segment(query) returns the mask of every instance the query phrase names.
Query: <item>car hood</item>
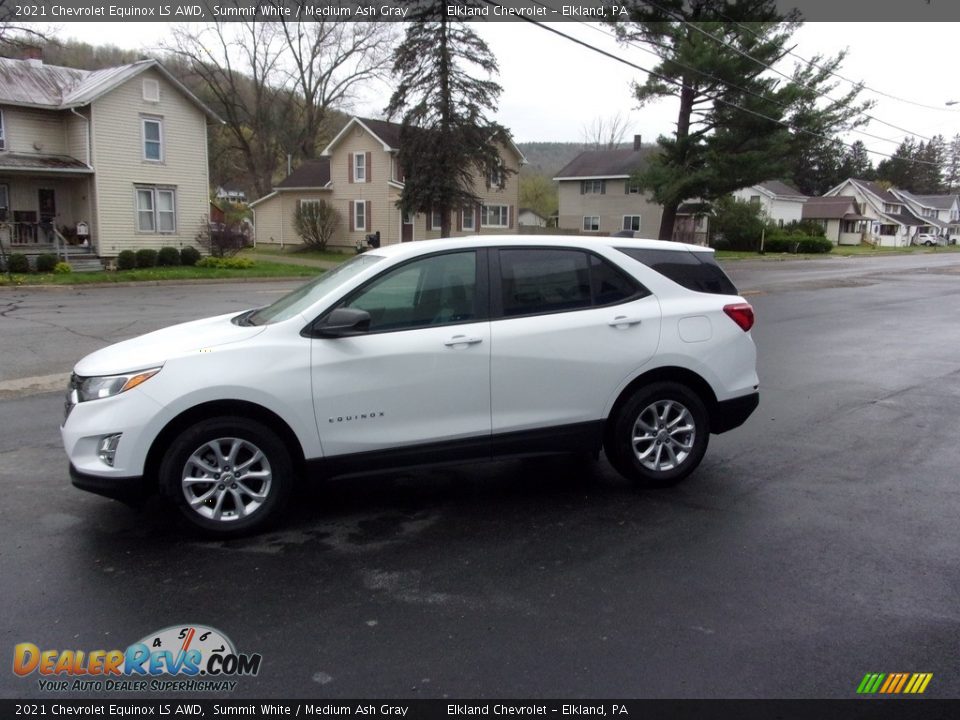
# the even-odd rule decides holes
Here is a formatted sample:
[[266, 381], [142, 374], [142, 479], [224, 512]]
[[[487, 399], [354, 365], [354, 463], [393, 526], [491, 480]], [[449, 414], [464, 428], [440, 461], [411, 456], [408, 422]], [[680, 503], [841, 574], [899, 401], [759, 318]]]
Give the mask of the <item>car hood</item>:
[[248, 340], [265, 331], [265, 326], [243, 326], [232, 323], [231, 319], [237, 316], [237, 312], [175, 325], [108, 346], [89, 355], [76, 364], [74, 372], [83, 377], [117, 374], [160, 366], [169, 359], [210, 348]]

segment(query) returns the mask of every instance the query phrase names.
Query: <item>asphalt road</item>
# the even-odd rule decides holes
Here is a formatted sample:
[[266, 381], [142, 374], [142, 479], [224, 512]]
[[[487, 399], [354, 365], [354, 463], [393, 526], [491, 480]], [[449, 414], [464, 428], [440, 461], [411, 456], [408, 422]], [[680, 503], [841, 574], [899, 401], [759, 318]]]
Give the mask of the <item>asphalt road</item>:
[[[156, 504], [140, 512], [70, 488], [57, 428], [62, 411], [61, 394], [36, 394], [0, 401], [0, 608], [0, 658], [21, 641], [47, 648], [120, 649], [162, 627], [200, 622], [221, 629], [244, 651], [264, 656], [259, 676], [243, 679], [230, 697], [571, 697], [702, 697], [851, 698], [866, 672], [933, 672], [929, 697], [960, 697], [958, 630], [960, 603], [959, 447], [955, 411], [960, 404], [960, 255], [777, 263], [732, 263], [727, 269], [756, 307], [762, 405], [743, 428], [713, 439], [702, 467], [684, 485], [667, 491], [636, 492], [606, 466], [513, 462], [331, 482], [306, 491], [283, 530], [243, 541], [197, 541]], [[101, 343], [178, 320], [262, 303], [280, 288], [273, 284], [69, 291], [9, 291], [0, 295], [1, 378], [67, 371], [72, 360]], [[38, 697], [37, 677], [21, 678], [0, 671], [0, 697]]]

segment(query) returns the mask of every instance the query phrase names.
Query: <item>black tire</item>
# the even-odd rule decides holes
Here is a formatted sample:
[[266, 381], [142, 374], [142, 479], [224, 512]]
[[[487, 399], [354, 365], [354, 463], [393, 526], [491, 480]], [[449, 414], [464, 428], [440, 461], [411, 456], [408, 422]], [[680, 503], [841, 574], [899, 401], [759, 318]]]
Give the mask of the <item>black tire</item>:
[[[676, 484], [692, 473], [700, 463], [705, 453], [709, 438], [709, 418], [703, 402], [697, 394], [685, 385], [663, 380], [640, 388], [615, 412], [608, 422], [604, 449], [610, 463], [621, 475], [644, 487], [666, 487]], [[644, 438], [635, 443], [637, 437]]]
[[160, 481], [167, 496], [171, 498], [187, 522], [207, 535], [221, 538], [238, 536], [262, 530], [277, 521], [286, 508], [294, 482], [293, 466], [288, 449], [275, 432], [259, 422], [245, 418], [231, 416], [203, 420], [186, 429], [173, 441], [160, 466]]

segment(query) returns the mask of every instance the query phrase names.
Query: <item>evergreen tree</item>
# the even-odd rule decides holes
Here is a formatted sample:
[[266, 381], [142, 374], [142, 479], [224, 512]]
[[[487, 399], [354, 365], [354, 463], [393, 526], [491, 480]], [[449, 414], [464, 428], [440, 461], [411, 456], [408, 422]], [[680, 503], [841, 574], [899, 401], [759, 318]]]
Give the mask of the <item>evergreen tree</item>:
[[946, 187], [949, 192], [957, 192], [960, 188], [960, 134], [955, 134], [949, 145], [945, 165], [945, 175], [944, 180]]
[[794, 159], [813, 155], [817, 143], [863, 121], [860, 115], [869, 103], [855, 104], [859, 86], [833, 101], [824, 95], [835, 87], [830, 79], [844, 57], [818, 58], [795, 69], [792, 81], [779, 80], [767, 70], [788, 52], [790, 37], [799, 24], [794, 14], [780, 15], [773, 0], [661, 0], [655, 4], [638, 0], [631, 5], [631, 22], [616, 25], [622, 42], [640, 41], [659, 52], [660, 61], [642, 85], [635, 85], [636, 97], [642, 104], [669, 95], [680, 99], [675, 136], [658, 138], [661, 152], [637, 178], [663, 208], [659, 238], [671, 239], [678, 205], [693, 196], [713, 200], [744, 186], [791, 174]]
[[857, 139], [850, 147], [846, 149], [843, 161], [841, 164], [840, 181], [850, 178], [869, 180], [875, 179], [876, 174], [864, 142]]
[[917, 192], [916, 188], [919, 180], [916, 161], [924, 148], [923, 142], [918, 144], [914, 137], [910, 137], [902, 141], [892, 156], [881, 161], [877, 167], [877, 178], [891, 186]]
[[386, 109], [388, 117], [402, 116], [399, 161], [406, 177], [399, 205], [406, 212], [441, 213], [441, 237], [450, 237], [451, 212], [480, 201], [474, 191], [474, 174], [505, 178], [507, 170], [502, 167], [497, 143], [507, 140], [506, 130], [488, 118], [488, 113], [495, 112], [501, 88], [492, 78], [498, 71], [496, 60], [486, 44], [466, 23], [448, 19], [445, 6], [432, 0], [412, 0], [405, 37], [393, 54], [393, 72], [401, 79]]

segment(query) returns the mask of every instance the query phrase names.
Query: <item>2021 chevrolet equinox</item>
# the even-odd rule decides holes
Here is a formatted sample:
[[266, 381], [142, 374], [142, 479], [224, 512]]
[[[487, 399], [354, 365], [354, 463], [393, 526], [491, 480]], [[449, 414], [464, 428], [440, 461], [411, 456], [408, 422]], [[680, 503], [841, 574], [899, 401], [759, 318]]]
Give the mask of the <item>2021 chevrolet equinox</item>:
[[701, 462], [710, 436], [740, 426], [758, 405], [756, 350], [750, 333], [754, 314], [706, 248], [660, 241], [607, 238], [489, 236], [396, 244], [361, 254], [266, 307], [176, 325], [101, 349], [78, 362], [71, 378], [61, 432], [75, 486], [122, 500], [158, 490], [173, 501], [190, 523], [214, 535], [235, 535], [263, 528], [280, 516], [297, 480], [437, 462], [603, 450], [617, 471], [641, 484], [664, 486], [686, 478]]

